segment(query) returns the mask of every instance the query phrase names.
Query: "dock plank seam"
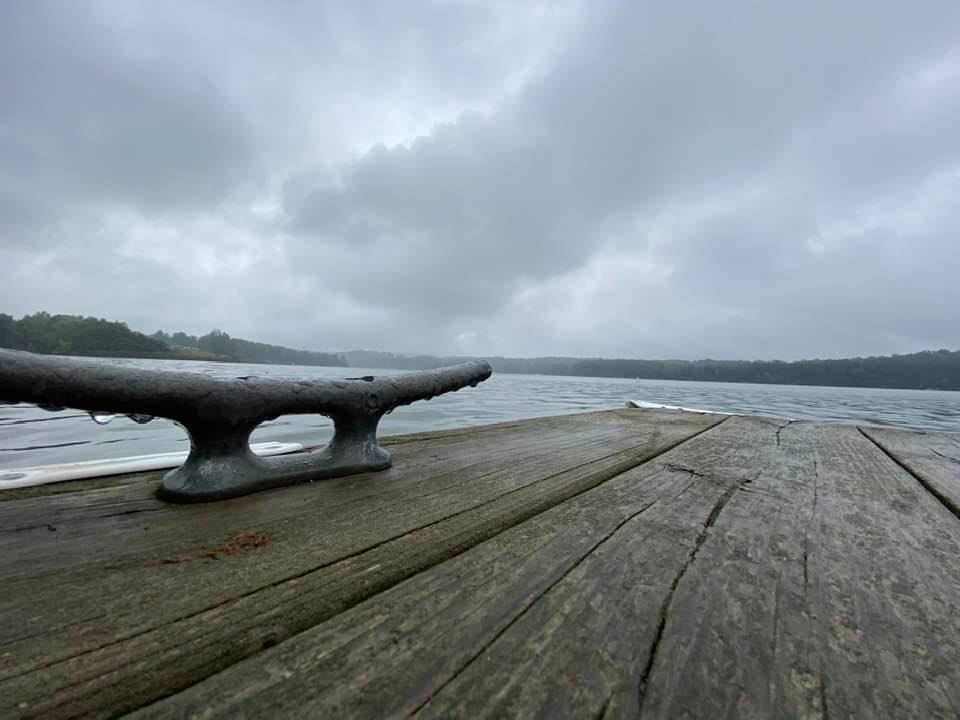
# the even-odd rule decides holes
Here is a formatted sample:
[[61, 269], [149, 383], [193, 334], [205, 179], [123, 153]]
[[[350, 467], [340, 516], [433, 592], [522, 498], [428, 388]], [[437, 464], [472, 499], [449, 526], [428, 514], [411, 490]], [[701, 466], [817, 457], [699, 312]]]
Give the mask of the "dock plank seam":
[[710, 531], [722, 511], [738, 490], [757, 479], [757, 477], [740, 479], [729, 487], [718, 499], [711, 510], [686, 559], [672, 580], [670, 588], [661, 605], [658, 622], [653, 641], [647, 657], [647, 661], [640, 675], [638, 686], [638, 715], [642, 715], [647, 692], [648, 683], [654, 667], [661, 641], [663, 637], [674, 596], [679, 585], [687, 571], [694, 562]]
[[[638, 445], [585, 462], [547, 476], [529, 485], [512, 490], [480, 503], [382, 540], [358, 550], [298, 573], [284, 577], [191, 613], [174, 618], [163, 625], [146, 629], [140, 632], [132, 633], [76, 654], [64, 657], [3, 678], [3, 682], [90, 654], [133, 639], [217, 609], [274, 587], [298, 580], [337, 564], [354, 559], [378, 548], [457, 517], [477, 510], [519, 491], [550, 480], [565, 473], [577, 470], [598, 462], [635, 451], [644, 446]], [[626, 470], [617, 469], [610, 477], [599, 480], [597, 484], [568, 497], [560, 497], [556, 503], [535, 513], [532, 517], [595, 487], [657, 457], [653, 456], [647, 460], [634, 463]], [[397, 584], [413, 575], [430, 569], [434, 565], [429, 565], [397, 580]], [[459, 551], [444, 557], [433, 564], [440, 564], [470, 548], [463, 548]], [[495, 469], [474, 478], [481, 479], [500, 471]], [[519, 518], [516, 525], [530, 518]], [[502, 528], [500, 532], [509, 529], [510, 525]], [[667, 452], [675, 446], [671, 446], [662, 452]], [[718, 424], [700, 432], [715, 428]], [[366, 597], [357, 602], [362, 602]]]
[[[426, 487], [422, 493], [405, 496], [405, 501], [422, 499], [450, 492], [457, 486], [461, 486], [468, 483], [474, 483], [503, 472], [503, 466], [497, 466], [487, 471], [438, 489]], [[590, 464], [607, 460], [621, 454], [631, 453], [643, 447], [642, 444], [623, 448], [619, 450], [578, 464], [566, 470], [559, 471], [530, 484], [532, 486], [539, 482], [551, 479], [566, 472], [589, 466]], [[406, 533], [411, 533], [430, 526], [429, 522], [428, 524], [411, 528], [381, 541], [376, 545], [371, 545], [352, 554], [328, 561], [328, 565], [376, 547], [380, 544], [402, 537]], [[104, 515], [95, 515], [90, 519], [97, 520], [107, 517], [129, 515], [141, 512], [150, 512], [166, 509], [165, 508], [146, 508], [139, 510], [132, 510]], [[432, 522], [436, 523], [483, 506], [497, 498], [493, 498], [475, 505], [453, 513]], [[44, 527], [55, 532], [57, 528], [46, 523], [41, 523], [33, 526], [20, 526], [12, 528], [9, 532], [15, 532]], [[496, 497], [504, 497], [527, 486], [523, 486], [503, 493]], [[4, 647], [9, 641], [0, 642], [0, 648]], [[272, 584], [282, 583], [286, 580], [281, 579]], [[7, 531], [0, 530], [0, 537]], [[291, 578], [296, 579], [300, 575], [295, 575]], [[308, 573], [314, 569], [302, 571]], [[261, 587], [271, 587], [267, 584]], [[322, 565], [315, 570], [326, 566]], [[425, 483], [428, 487], [431, 483]]]
[[858, 426], [857, 431], [891, 460], [911, 476], [933, 497], [956, 518], [960, 521], [960, 507], [949, 497], [936, 488], [921, 474], [916, 471], [894, 453], [890, 451], [866, 432], [863, 428]]
[[[105, 476], [98, 478], [79, 479], [46, 485], [7, 489], [0, 491], [0, 503], [54, 496], [67, 496], [100, 490], [116, 490], [136, 486], [146, 482], [155, 482], [166, 470], [150, 470]], [[438, 441], [456, 441], [462, 438], [467, 440], [475, 429], [470, 427], [461, 427], [423, 432], [382, 436], [379, 440], [383, 446], [393, 446], [432, 443]], [[528, 424], [549, 420], [553, 417], [535, 417], [489, 424], [482, 427], [495, 432], [508, 430]], [[322, 444], [305, 446], [298, 454], [306, 453], [323, 448]], [[152, 490], [147, 496], [131, 500], [135, 502], [153, 498]], [[94, 487], [90, 487], [92, 482], [101, 483]], [[85, 414], [69, 417], [87, 417]], [[183, 438], [183, 442], [187, 442], [189, 438]]]
[[[162, 625], [126, 635], [111, 641], [4, 678], [4, 682], [91, 654], [95, 653], [151, 633], [162, 632], [179, 623], [242, 600], [250, 596], [321, 571], [327, 568], [366, 554], [382, 546], [448, 521], [461, 515], [475, 511], [520, 491], [541, 484], [559, 476], [619, 456], [627, 455], [643, 448], [645, 444], [639, 444], [551, 474], [529, 485], [514, 489], [471, 507], [409, 530], [300, 573], [280, 579], [206, 608], [171, 620]], [[454, 557], [510, 528], [599, 486], [631, 470], [653, 461], [662, 455], [699, 436], [716, 429], [730, 418], [728, 416], [639, 460], [616, 466], [598, 474], [596, 481], [569, 494], [555, 496], [549, 505], [537, 507], [533, 512], [519, 514], [511, 518], [509, 524], [501, 524], [495, 531], [480, 536], [470, 545], [451, 547], [451, 553], [431, 560], [430, 564], [414, 568], [408, 573], [396, 576], [389, 585], [373, 588], [369, 594], [360, 595], [351, 604], [341, 608], [331, 615], [317, 618], [311, 623], [276, 641], [282, 642], [344, 612], [357, 604], [388, 590], [395, 585]], [[180, 692], [206, 679], [210, 674], [194, 678], [191, 684], [173, 688], [137, 707], [148, 705]], [[61, 687], [60, 693], [71, 687], [91, 681], [89, 677]], [[234, 660], [237, 662], [258, 655], [258, 650]], [[231, 663], [210, 673], [223, 672]]]
[[624, 526], [631, 521], [659, 502], [661, 498], [657, 498], [622, 520], [618, 523], [596, 543], [586, 550], [575, 563], [531, 599], [527, 606], [484, 643], [447, 680], [434, 689], [432, 693], [407, 716], [412, 718], [439, 693], [458, 678], [468, 667], [502, 636], [514, 626], [542, 598], [586, 561], [595, 552]]
[[819, 479], [819, 468], [817, 459], [813, 458], [813, 496], [810, 516], [804, 529], [803, 548], [803, 579], [804, 597], [807, 597], [809, 586], [809, 537], [810, 527], [814, 522], [816, 515], [818, 501]]
[[[535, 512], [515, 516], [514, 521], [508, 525], [501, 526], [497, 532], [481, 538], [473, 545], [451, 548], [454, 552], [433, 563], [417, 569], [410, 573], [396, 579], [392, 584], [359, 598], [351, 605], [343, 608], [338, 612], [328, 617], [322, 618], [308, 627], [303, 628], [300, 632], [304, 632], [321, 623], [329, 620], [357, 605], [374, 597], [388, 590], [398, 584], [460, 555], [478, 545], [513, 527], [529, 520], [561, 504], [569, 501], [606, 483], [611, 481], [620, 476], [637, 468], [652, 462], [661, 456], [702, 435], [715, 430], [732, 417], [727, 415], [715, 423], [690, 435], [685, 438], [667, 446], [641, 461], [632, 463], [628, 467], [618, 466], [609, 473], [603, 473], [596, 483], [580, 489], [567, 496], [558, 496], [557, 501], [548, 506], [539, 508]], [[298, 575], [291, 579], [298, 579], [327, 567], [364, 554], [390, 542], [394, 542], [414, 533], [447, 521], [459, 515], [477, 510], [477, 509], [498, 501], [505, 496], [515, 493], [528, 487], [542, 483], [560, 475], [588, 466], [597, 462], [631, 452], [643, 447], [641, 444], [588, 462], [577, 465], [560, 472], [552, 474], [530, 485], [510, 491], [478, 505], [455, 513], [436, 521], [394, 537], [332, 562]], [[192, 684], [161, 696], [139, 707], [144, 707], [176, 694], [206, 679], [207, 678], [199, 678]], [[246, 594], [233, 600], [238, 600], [268, 588], [281, 585], [290, 579], [278, 581]], [[447, 685], [475, 659], [475, 657], [469, 661], [453, 676], [443, 685]], [[623, 522], [626, 522], [658, 502], [657, 499]], [[587, 557], [609, 537], [609, 535], [583, 557], [577, 564]], [[526, 609], [511, 621], [511, 625], [525, 613]], [[414, 713], [429, 702], [429, 698], [414, 711]], [[241, 659], [253, 658], [257, 653], [252, 653]], [[226, 605], [232, 600], [217, 605], [210, 609]], [[205, 610], [186, 617], [187, 618], [202, 614]], [[297, 633], [293, 633], [279, 642], [292, 637]], [[161, 628], [155, 628], [148, 632], [159, 630]], [[619, 524], [610, 535], [618, 529]], [[442, 687], [436, 690], [434, 694], [442, 689]], [[116, 643], [108, 643], [105, 647]], [[497, 639], [493, 638], [490, 644]], [[570, 568], [571, 572], [576, 566]], [[533, 601], [528, 608], [533, 606]], [[549, 587], [541, 595], [550, 589]], [[564, 578], [560, 577], [557, 582]]]
[[[159, 512], [166, 513], [177, 512], [177, 506], [166, 504], [160, 505], [152, 504], [146, 507], [114, 513], [92, 515], [88, 518], [85, 518], [85, 522], [90, 522], [113, 516], [131, 515], [143, 512]], [[143, 498], [135, 500], [124, 500], [115, 503], [93, 506], [94, 509], [98, 508], [106, 510], [146, 501], [153, 503], [152, 496], [148, 498]], [[471, 477], [467, 482], [475, 482], [502, 472], [503, 467], [495, 467], [490, 470]], [[8, 530], [0, 526], [0, 539], [5, 533], [45, 526], [46, 522], [33, 526], [20, 526]], [[451, 489], [446, 487], [439, 490], [427, 490], [419, 495], [411, 495], [408, 499], [424, 498]], [[11, 491], [0, 491], [0, 496], [5, 492], [13, 492]], [[159, 474], [155, 473], [151, 474], [155, 476]], [[625, 448], [629, 450], [633, 448]]]

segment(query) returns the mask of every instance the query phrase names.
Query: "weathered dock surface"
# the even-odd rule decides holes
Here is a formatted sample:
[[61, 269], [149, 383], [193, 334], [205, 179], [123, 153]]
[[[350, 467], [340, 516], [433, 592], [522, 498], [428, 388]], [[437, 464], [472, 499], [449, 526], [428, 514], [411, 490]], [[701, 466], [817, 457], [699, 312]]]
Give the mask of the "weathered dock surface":
[[957, 717], [960, 702], [960, 436], [667, 411], [625, 410], [532, 420], [388, 439], [396, 464], [388, 471], [285, 488], [213, 504], [178, 506], [156, 501], [157, 472], [0, 493], [0, 717], [40, 717], [286, 717]]

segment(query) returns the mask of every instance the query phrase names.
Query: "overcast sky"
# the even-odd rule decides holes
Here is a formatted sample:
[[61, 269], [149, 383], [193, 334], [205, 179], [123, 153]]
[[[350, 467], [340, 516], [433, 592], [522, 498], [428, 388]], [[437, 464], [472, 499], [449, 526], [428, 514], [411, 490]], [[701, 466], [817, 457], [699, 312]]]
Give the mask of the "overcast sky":
[[382, 2], [83, 2], [8, 0], [0, 3], [0, 310], [17, 316], [39, 310], [120, 318], [135, 329], [202, 332], [218, 326], [236, 336], [318, 350], [374, 349], [433, 353], [791, 359], [960, 347], [960, 2], [857, 0], [818, 2]]

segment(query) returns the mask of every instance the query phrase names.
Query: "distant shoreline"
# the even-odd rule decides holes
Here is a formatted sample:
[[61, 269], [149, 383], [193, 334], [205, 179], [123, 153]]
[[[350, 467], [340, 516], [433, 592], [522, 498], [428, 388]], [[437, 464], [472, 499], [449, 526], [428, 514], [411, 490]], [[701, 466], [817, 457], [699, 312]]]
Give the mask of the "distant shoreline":
[[[497, 368], [493, 358], [494, 372], [509, 375], [531, 375], [549, 377], [677, 382], [771, 386], [865, 389], [925, 391], [944, 392], [960, 392], [960, 388], [865, 385], [854, 385], [824, 382], [817, 383], [809, 382], [764, 381], [754, 380], [700, 379], [669, 377], [642, 377], [579, 374], [564, 372], [537, 371]], [[195, 352], [135, 353], [118, 351], [111, 353], [47, 353], [53, 355], [97, 359], [142, 359], [232, 363], [246, 365], [269, 365], [279, 367], [341, 367], [345, 370], [357, 367], [365, 369], [410, 372], [420, 368], [406, 368], [393, 366], [355, 365], [338, 366], [309, 363], [282, 363], [246, 360], [199, 351]], [[453, 357], [444, 359], [448, 365], [471, 359], [466, 357]]]
[[[960, 352], [941, 349], [897, 355], [834, 359], [774, 360], [648, 360], [640, 359], [555, 356], [524, 358], [485, 356], [497, 373], [534, 375], [768, 385], [960, 391]], [[403, 354], [371, 350], [353, 350], [334, 353], [292, 348], [232, 337], [217, 328], [200, 338], [178, 331], [169, 334], [161, 330], [149, 336], [133, 330], [123, 323], [90, 317], [54, 315], [42, 311], [19, 319], [0, 313], [0, 347], [65, 356], [220, 362], [285, 366], [364, 368], [406, 371], [433, 369], [479, 358], [475, 356]]]
[[252, 365], [294, 366], [309, 367], [349, 367], [290, 362], [285, 363], [240, 359], [229, 356], [203, 352], [205, 351], [187, 352], [172, 351], [164, 352], [142, 353], [123, 351], [113, 352], [96, 352], [45, 353], [50, 355], [94, 359], [143, 359], [230, 363]]

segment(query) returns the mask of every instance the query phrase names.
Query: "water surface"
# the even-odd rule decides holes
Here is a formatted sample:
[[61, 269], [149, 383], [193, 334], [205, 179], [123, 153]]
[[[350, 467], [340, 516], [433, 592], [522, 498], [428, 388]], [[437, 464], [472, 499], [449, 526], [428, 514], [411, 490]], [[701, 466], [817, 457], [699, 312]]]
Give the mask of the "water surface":
[[[960, 432], [960, 392], [819, 387], [498, 374], [478, 386], [398, 409], [380, 422], [381, 435], [479, 425], [498, 421], [623, 407], [628, 399], [703, 409], [801, 419], [844, 422]], [[69, 410], [51, 413], [24, 404], [0, 407], [0, 467], [7, 468], [184, 450], [188, 442], [185, 432], [171, 421], [159, 419], [142, 426], [121, 416], [105, 426], [96, 425], [84, 412]], [[309, 378], [336, 378], [404, 373], [382, 369], [301, 367], [148, 360], [112, 360], [129, 366], [201, 372], [224, 378], [243, 375]], [[312, 445], [326, 442], [332, 435], [332, 423], [320, 415], [284, 416], [264, 424], [253, 434], [253, 441], [286, 441]]]

